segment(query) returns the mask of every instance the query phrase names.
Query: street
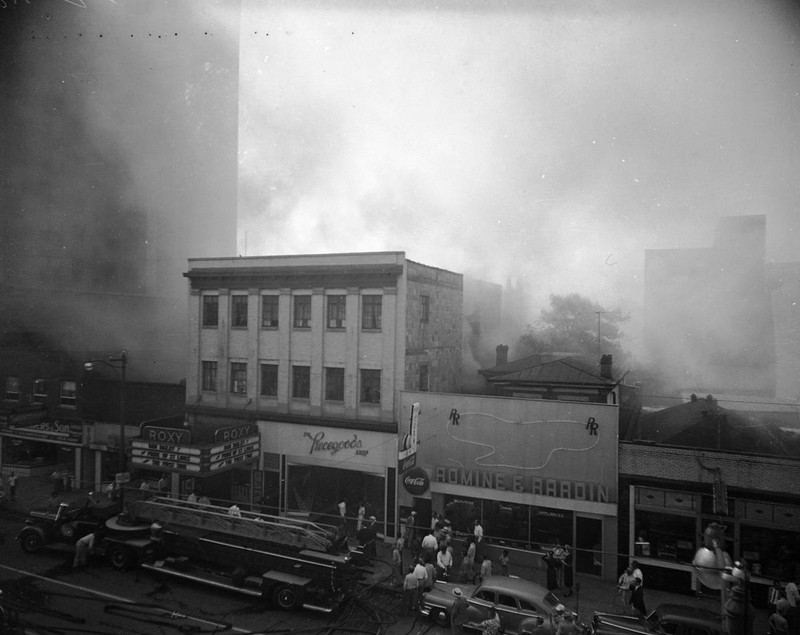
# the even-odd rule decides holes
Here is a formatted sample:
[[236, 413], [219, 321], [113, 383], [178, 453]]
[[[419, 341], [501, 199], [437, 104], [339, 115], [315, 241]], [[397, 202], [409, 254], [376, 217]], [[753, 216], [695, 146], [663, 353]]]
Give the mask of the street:
[[435, 633], [442, 630], [424, 621], [415, 627], [412, 617], [399, 618], [401, 603], [400, 597], [375, 590], [367, 590], [335, 615], [324, 615], [308, 611], [290, 612], [269, 609], [249, 598], [174, 579], [163, 579], [150, 572], [116, 571], [100, 559], [90, 559], [86, 568], [73, 569], [71, 554], [51, 551], [32, 555], [23, 553], [15, 538], [23, 523], [18, 517], [5, 515], [0, 520], [0, 587], [7, 620], [16, 620], [17, 624], [42, 633], [71, 633], [107, 635], [141, 635], [168, 633], [257, 633], [285, 631], [333, 632], [344, 627], [349, 631], [405, 633], [414, 628]]

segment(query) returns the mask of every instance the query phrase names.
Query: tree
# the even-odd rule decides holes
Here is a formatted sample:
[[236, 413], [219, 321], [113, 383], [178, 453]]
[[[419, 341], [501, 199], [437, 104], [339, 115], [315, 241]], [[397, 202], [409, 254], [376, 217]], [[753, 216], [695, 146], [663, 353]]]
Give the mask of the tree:
[[571, 352], [599, 358], [599, 354], [612, 354], [619, 363], [628, 357], [619, 345], [622, 332], [619, 326], [630, 318], [618, 308], [608, 309], [603, 307], [598, 303], [576, 293], [562, 296], [550, 295], [550, 309], [542, 309], [540, 320], [533, 325], [529, 325], [519, 341], [520, 356], [544, 352]]

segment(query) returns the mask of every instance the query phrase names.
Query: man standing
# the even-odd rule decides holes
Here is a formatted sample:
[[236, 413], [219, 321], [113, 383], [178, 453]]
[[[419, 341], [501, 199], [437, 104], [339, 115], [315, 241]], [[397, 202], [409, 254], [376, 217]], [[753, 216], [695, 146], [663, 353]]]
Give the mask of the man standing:
[[419, 607], [419, 599], [418, 588], [419, 580], [415, 573], [415, 567], [412, 565], [405, 577], [403, 583], [403, 588], [405, 600], [405, 610], [406, 614], [410, 614]]
[[438, 547], [438, 542], [432, 531], [422, 539], [421, 547], [426, 557], [435, 558]]
[[86, 566], [88, 555], [93, 552], [95, 543], [95, 532], [92, 532], [83, 537], [76, 542], [75, 549], [75, 554], [73, 562], [73, 568], [76, 568]]
[[12, 471], [8, 479], [9, 493], [12, 501], [16, 500], [16, 495], [17, 477], [14, 471]]
[[475, 542], [479, 544], [482, 540], [483, 536], [483, 530], [482, 526], [477, 518], [474, 522], [474, 528], [473, 533], [475, 540]]
[[463, 635], [463, 626], [466, 621], [468, 604], [461, 589], [457, 587], [452, 590], [455, 599], [451, 609], [450, 621], [451, 625], [451, 635]]

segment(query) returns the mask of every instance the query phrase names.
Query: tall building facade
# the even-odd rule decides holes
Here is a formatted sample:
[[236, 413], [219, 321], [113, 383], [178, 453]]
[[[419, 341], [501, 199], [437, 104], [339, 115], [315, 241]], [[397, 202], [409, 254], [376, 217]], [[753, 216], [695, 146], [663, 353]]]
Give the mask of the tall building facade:
[[[304, 514], [321, 520], [337, 520], [341, 504], [354, 511], [362, 501], [383, 527], [395, 526], [398, 441], [403, 444], [407, 426], [400, 418], [399, 392], [406, 389], [452, 393], [459, 388], [462, 335], [463, 278], [459, 274], [409, 261], [403, 252], [363, 253], [189, 260], [189, 359], [187, 369], [186, 409], [188, 426], [194, 430], [252, 424], [263, 449], [255, 464], [221, 479], [209, 473], [200, 486], [218, 496], [229, 487], [235, 500], [259, 503], [278, 513]], [[187, 474], [194, 488], [198, 479]]]
[[[237, 145], [238, 46], [235, 39], [213, 37], [213, 15], [180, 0], [173, 3], [97, 3], [83, 11], [72, 3], [54, 3], [44, 14], [30, 6], [8, 5], [0, 22], [0, 47], [6, 67], [0, 78], [3, 139], [0, 149], [0, 206], [3, 210], [0, 250], [0, 375], [3, 386], [0, 421], [1, 468], [18, 472], [63, 469], [92, 484], [97, 476], [79, 458], [83, 426], [88, 418], [114, 424], [120, 419], [116, 399], [105, 409], [87, 390], [83, 362], [127, 352], [127, 378], [131, 381], [127, 422], [136, 426], [139, 397], [134, 388], [158, 383], [153, 395], [174, 395], [184, 380], [187, 341], [183, 271], [189, 254], [231, 255], [236, 249]], [[105, 392], [116, 394], [119, 375], [105, 366], [95, 374], [109, 382]], [[94, 448], [107, 447], [110, 458], [116, 456], [112, 440], [94, 440]], [[66, 445], [60, 430], [70, 429]]]
[[658, 365], [675, 390], [718, 392], [769, 396], [775, 394], [775, 343], [772, 304], [768, 286], [765, 252], [766, 216], [757, 215], [721, 218], [711, 248], [647, 250], [645, 254], [645, 315], [644, 338], [649, 358]]

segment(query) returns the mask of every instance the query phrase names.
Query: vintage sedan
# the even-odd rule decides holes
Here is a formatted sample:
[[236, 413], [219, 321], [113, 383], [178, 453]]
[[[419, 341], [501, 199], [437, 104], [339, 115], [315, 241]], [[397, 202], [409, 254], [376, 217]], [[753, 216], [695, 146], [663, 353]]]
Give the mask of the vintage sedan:
[[591, 626], [593, 635], [649, 635], [653, 634], [686, 635], [725, 635], [725, 631], [719, 614], [706, 608], [677, 604], [661, 604], [644, 618], [606, 613], [594, 613]]
[[449, 622], [450, 610], [454, 601], [453, 589], [459, 586], [468, 600], [467, 622], [463, 628], [470, 630], [479, 630], [479, 623], [488, 618], [489, 609], [496, 609], [506, 635], [523, 635], [549, 631], [554, 633], [556, 629], [554, 619], [560, 601], [557, 596], [541, 585], [516, 577], [494, 576], [486, 579], [478, 586], [436, 582], [432, 590], [423, 594], [420, 612], [442, 624]]

